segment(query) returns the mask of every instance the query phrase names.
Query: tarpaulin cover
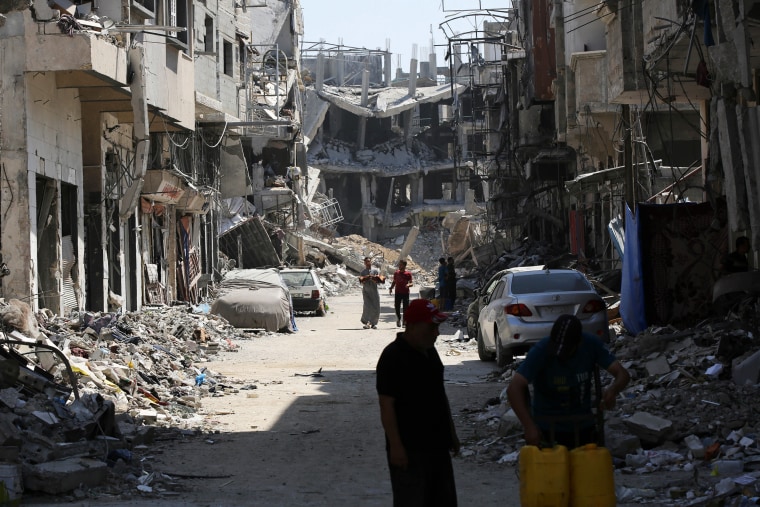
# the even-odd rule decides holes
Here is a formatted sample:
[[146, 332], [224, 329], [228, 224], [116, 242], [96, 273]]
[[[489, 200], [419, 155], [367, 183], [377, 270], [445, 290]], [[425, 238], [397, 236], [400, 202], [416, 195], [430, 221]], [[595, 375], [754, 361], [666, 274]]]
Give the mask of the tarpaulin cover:
[[622, 275], [620, 313], [625, 327], [628, 332], [635, 335], [647, 328], [644, 295], [644, 291], [639, 238], [639, 224], [637, 218], [627, 205], [626, 207], [625, 234], [625, 256], [623, 260]]
[[224, 317], [233, 327], [264, 329], [268, 331], [295, 331], [291, 320], [292, 310], [289, 290], [282, 280], [277, 269], [242, 269], [228, 272], [220, 285], [220, 296], [212, 303], [210, 313]]

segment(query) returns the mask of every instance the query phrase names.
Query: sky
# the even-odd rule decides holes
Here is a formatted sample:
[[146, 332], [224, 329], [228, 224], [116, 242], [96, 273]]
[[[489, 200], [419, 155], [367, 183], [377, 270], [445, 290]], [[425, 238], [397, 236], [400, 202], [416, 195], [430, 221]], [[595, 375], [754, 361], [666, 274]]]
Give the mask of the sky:
[[[444, 65], [443, 56], [446, 51], [447, 37], [438, 26], [454, 14], [453, 9], [503, 8], [508, 1], [502, 0], [300, 0], [303, 11], [305, 42], [318, 42], [323, 38], [327, 44], [339, 44], [355, 47], [386, 50], [386, 40], [390, 39], [390, 50], [393, 54], [392, 64], [394, 68], [400, 64], [402, 68], [408, 70], [413, 44], [417, 44], [418, 51], [417, 58], [421, 61], [428, 61], [432, 37], [436, 46], [438, 65]], [[474, 29], [464, 27], [458, 31]]]

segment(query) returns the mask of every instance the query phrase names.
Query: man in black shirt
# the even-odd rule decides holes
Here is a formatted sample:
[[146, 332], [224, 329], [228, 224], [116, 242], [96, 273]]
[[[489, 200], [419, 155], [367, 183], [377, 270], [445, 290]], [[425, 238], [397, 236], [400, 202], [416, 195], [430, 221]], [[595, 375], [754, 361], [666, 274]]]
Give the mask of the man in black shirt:
[[404, 315], [406, 326], [405, 331], [397, 334], [396, 339], [383, 350], [377, 365], [377, 390], [379, 397], [381, 420], [385, 432], [387, 457], [389, 465], [395, 507], [455, 507], [457, 503], [456, 491], [450, 451], [456, 454], [460, 447], [443, 382], [444, 366], [434, 346], [439, 331], [438, 326], [448, 317], [427, 300], [418, 298], [410, 303]]

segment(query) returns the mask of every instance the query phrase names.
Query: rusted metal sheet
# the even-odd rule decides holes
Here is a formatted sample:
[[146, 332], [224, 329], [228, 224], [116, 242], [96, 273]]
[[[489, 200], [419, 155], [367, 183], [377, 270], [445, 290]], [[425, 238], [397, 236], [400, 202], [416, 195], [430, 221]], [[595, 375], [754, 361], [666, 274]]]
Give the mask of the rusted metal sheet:
[[532, 0], [531, 20], [533, 44], [531, 55], [534, 67], [534, 100], [538, 102], [553, 101], [555, 97], [552, 86], [556, 76], [555, 31], [551, 24], [551, 17], [553, 13], [551, 0]]

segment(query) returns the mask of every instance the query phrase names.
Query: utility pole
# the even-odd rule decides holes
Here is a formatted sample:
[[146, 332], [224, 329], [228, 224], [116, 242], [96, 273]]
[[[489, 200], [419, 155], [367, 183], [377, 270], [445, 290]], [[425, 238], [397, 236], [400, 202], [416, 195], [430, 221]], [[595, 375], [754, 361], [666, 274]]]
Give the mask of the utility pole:
[[624, 138], [624, 158], [625, 180], [625, 202], [632, 211], [635, 211], [636, 193], [636, 177], [632, 157], [632, 138], [630, 109], [630, 105], [624, 104], [622, 107], [622, 119]]

